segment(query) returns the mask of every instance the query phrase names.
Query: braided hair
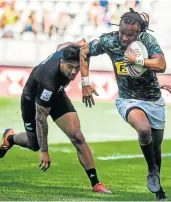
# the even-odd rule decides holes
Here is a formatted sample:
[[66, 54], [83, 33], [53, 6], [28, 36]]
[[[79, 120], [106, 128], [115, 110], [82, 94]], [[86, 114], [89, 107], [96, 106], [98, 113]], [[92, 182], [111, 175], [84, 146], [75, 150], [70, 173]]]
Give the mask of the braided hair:
[[[146, 32], [148, 30], [152, 32], [154, 31], [148, 28], [149, 26], [149, 15], [144, 12], [140, 14], [139, 13], [134, 11], [133, 8], [129, 8], [130, 12], [127, 12], [121, 16], [121, 19], [119, 25], [118, 24], [110, 23], [110, 25], [120, 26], [122, 21], [123, 22], [126, 24], [130, 24], [132, 25], [137, 24], [139, 26], [140, 30], [140, 32]], [[100, 36], [109, 35], [114, 35], [118, 33], [118, 31], [112, 31], [112, 32], [105, 34], [107, 33], [104, 33]]]
[[[140, 28], [140, 32], [146, 32], [147, 28], [148, 30], [149, 22], [149, 18], [148, 14], [144, 13], [139, 14], [139, 13], [134, 11], [133, 8], [128, 9], [131, 11], [129, 12], [127, 12], [121, 16], [120, 25], [122, 21], [123, 22], [126, 24], [132, 24], [130, 25], [138, 24]], [[152, 31], [151, 29], [150, 31]]]

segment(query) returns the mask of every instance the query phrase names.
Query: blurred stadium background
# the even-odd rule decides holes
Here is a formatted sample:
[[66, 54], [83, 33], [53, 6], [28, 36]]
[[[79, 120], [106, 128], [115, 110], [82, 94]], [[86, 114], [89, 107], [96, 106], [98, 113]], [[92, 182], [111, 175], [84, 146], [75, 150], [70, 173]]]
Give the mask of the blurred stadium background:
[[[166, 57], [167, 65], [167, 71], [163, 74], [158, 74], [160, 83], [171, 84], [171, 41], [170, 37], [171, 29], [171, 0], [165, 0], [88, 0], [0, 0], [0, 115], [0, 134], [7, 127], [12, 127], [18, 132], [24, 130], [20, 109], [20, 94], [32, 68], [49, 55], [56, 50], [56, 46], [61, 43], [71, 41], [76, 41], [84, 38], [88, 41], [97, 37], [103, 33], [110, 32], [118, 29], [118, 26], [111, 26], [110, 23], [119, 23], [120, 17], [124, 12], [128, 11], [129, 7], [133, 7], [136, 11], [148, 13], [150, 17], [150, 24], [149, 28], [155, 31], [150, 33], [156, 37]], [[28, 188], [27, 172], [34, 173], [36, 178], [42, 180], [41, 175], [36, 171], [28, 170], [28, 159], [33, 159], [31, 152], [22, 152], [23, 156], [19, 157], [21, 150], [16, 148], [14, 153], [9, 153], [8, 158], [4, 158], [1, 162], [4, 166], [1, 166], [0, 171], [2, 178], [1, 188], [7, 192], [9, 197], [4, 193], [0, 198], [4, 200], [67, 200], [153, 200], [152, 196], [147, 194], [144, 182], [146, 171], [144, 160], [136, 160], [129, 160], [101, 163], [97, 156], [107, 156], [121, 154], [134, 154], [141, 153], [137, 145], [137, 141], [133, 142], [117, 142], [104, 143], [104, 141], [125, 140], [137, 140], [137, 134], [127, 123], [122, 120], [115, 107], [114, 101], [118, 94], [118, 92], [115, 78], [113, 74], [112, 65], [108, 57], [104, 55], [92, 58], [90, 67], [91, 71], [90, 76], [91, 82], [95, 87], [100, 96], [96, 98], [96, 106], [91, 109], [85, 107], [81, 102], [81, 94], [80, 75], [66, 90], [69, 96], [72, 100], [78, 112], [81, 122], [83, 132], [88, 142], [96, 142], [90, 144], [102, 177], [110, 187], [118, 193], [115, 198], [109, 197], [103, 197], [90, 194], [88, 198], [87, 188], [84, 188], [85, 194], [81, 191], [85, 185], [85, 180], [81, 182], [80, 195], [72, 195], [72, 181], [68, 182], [67, 177], [62, 171], [70, 172], [76, 178], [80, 168], [80, 176], [82, 176], [82, 171], [78, 164], [75, 155], [71, 157], [69, 151], [75, 150], [71, 146], [58, 144], [59, 151], [66, 153], [58, 155], [52, 154], [57, 166], [61, 168], [61, 172], [57, 174], [59, 178], [57, 186], [62, 188], [56, 193], [61, 197], [55, 198], [56, 191], [48, 187], [53, 185], [55, 169], [48, 173], [49, 180], [46, 184], [49, 195], [43, 192], [43, 196], [41, 186], [39, 192], [34, 176], [29, 182], [33, 186]], [[56, 126], [49, 118], [49, 143], [69, 143], [68, 139]], [[171, 95], [166, 91], [162, 89], [162, 94], [166, 102], [166, 122], [165, 139], [171, 139], [171, 128], [169, 124], [171, 117]], [[170, 140], [165, 140], [164, 147], [164, 151], [168, 157], [164, 162], [164, 185], [167, 186], [167, 191], [171, 195], [171, 185], [167, 174], [170, 172], [168, 166], [171, 162], [170, 157]], [[144, 180], [142, 184], [132, 184], [138, 174], [140, 180]], [[123, 176], [123, 179], [118, 177], [126, 173], [125, 163], [130, 171], [130, 176]], [[31, 163], [31, 169], [37, 167], [37, 157], [35, 161]], [[69, 165], [70, 159], [76, 168], [75, 170]], [[136, 190], [141, 191], [142, 198], [136, 194]], [[124, 189], [123, 182], [127, 183], [127, 189]], [[58, 150], [51, 149], [50, 152], [58, 152]], [[63, 187], [68, 187], [65, 194]], [[118, 183], [112, 183], [115, 178]], [[35, 195], [30, 194], [36, 190]], [[112, 171], [117, 167], [117, 172]], [[78, 183], [76, 180], [76, 188], [77, 189]], [[16, 190], [23, 189], [23, 192]], [[62, 165], [57, 164], [62, 161]], [[14, 167], [10, 164], [14, 162]], [[141, 171], [139, 175], [137, 169]], [[10, 185], [10, 189], [5, 188]], [[4, 175], [4, 169], [7, 173]], [[24, 168], [25, 172], [21, 170]]]
[[[136, 11], [149, 13], [150, 19], [150, 29], [154, 30], [151, 34], [155, 35], [165, 54], [167, 62], [167, 71], [163, 74], [158, 74], [159, 82], [168, 84], [171, 83], [171, 42], [170, 38], [171, 28], [171, 23], [168, 22], [171, 17], [171, 1], [167, 0], [101, 0], [90, 1], [80, 0], [0, 0], [0, 91], [0, 97], [17, 97], [19, 96], [32, 68], [45, 58], [50, 54], [55, 51], [57, 45], [64, 42], [72, 41], [76, 41], [84, 38], [88, 41], [97, 37], [103, 33], [110, 32], [119, 28], [116, 26], [111, 26], [110, 23], [119, 23], [120, 17], [124, 12], [128, 11], [129, 7], [133, 7]], [[79, 104], [78, 109], [82, 122], [82, 126], [85, 130], [87, 138], [92, 141], [97, 139], [101, 140], [97, 134], [101, 134], [102, 140], [119, 139], [124, 139], [137, 138], [133, 130], [129, 130], [131, 135], [124, 136], [124, 130], [120, 128], [120, 134], [113, 126], [113, 120], [117, 117], [127, 128], [127, 124], [122, 121], [115, 109], [114, 100], [118, 96], [116, 81], [114, 77], [111, 61], [106, 55], [91, 58], [90, 70], [92, 70], [90, 77], [92, 83], [96, 88], [100, 95], [97, 99], [103, 102], [91, 110], [85, 108], [83, 104]], [[66, 90], [71, 99], [81, 101], [80, 75]], [[87, 127], [91, 121], [85, 114], [95, 114], [94, 121], [95, 129], [90, 132]], [[171, 96], [167, 91], [163, 90], [163, 96], [167, 104], [171, 104]], [[56, 138], [50, 138], [50, 142], [67, 141], [67, 138], [63, 140], [54, 135]], [[106, 114], [100, 122], [96, 121], [101, 113]], [[108, 119], [110, 126], [108, 126], [104, 119]], [[102, 126], [101, 121], [103, 124], [104, 131], [98, 129]], [[106, 130], [107, 133], [105, 139], [103, 134]], [[16, 127], [23, 124], [17, 124], [15, 129], [22, 129]], [[1, 128], [7, 123], [0, 124]], [[166, 136], [169, 137], [169, 132]]]

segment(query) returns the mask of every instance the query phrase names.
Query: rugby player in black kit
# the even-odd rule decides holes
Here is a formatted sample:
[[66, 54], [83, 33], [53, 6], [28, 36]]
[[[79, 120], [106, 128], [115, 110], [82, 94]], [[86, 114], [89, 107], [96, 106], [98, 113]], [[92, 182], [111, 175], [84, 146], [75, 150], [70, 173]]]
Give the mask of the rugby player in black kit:
[[21, 98], [21, 110], [25, 128], [25, 132], [17, 134], [16, 135], [13, 129], [6, 129], [4, 133], [0, 150], [0, 158], [4, 157], [6, 153], [13, 145], [17, 145], [28, 148], [34, 151], [40, 150], [40, 169], [45, 172], [50, 166], [51, 160], [48, 151], [48, 143], [47, 139], [48, 133], [48, 128], [47, 117], [50, 115], [59, 128], [67, 135], [76, 149], [79, 161], [84, 168], [91, 182], [93, 192], [112, 193], [100, 182], [99, 182], [94, 164], [92, 154], [89, 148], [80, 129], [80, 122], [76, 111], [69, 98], [66, 94], [64, 89], [77, 75], [80, 69], [79, 62], [80, 47], [84, 44], [85, 40], [80, 41], [76, 43], [63, 44], [62, 49], [52, 54], [46, 59], [33, 69], [25, 85]]

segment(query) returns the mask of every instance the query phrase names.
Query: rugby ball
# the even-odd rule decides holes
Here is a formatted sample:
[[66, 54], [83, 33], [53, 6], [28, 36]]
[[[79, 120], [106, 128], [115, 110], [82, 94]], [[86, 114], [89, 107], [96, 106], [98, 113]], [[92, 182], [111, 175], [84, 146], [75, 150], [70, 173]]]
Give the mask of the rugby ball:
[[[136, 56], [142, 56], [144, 58], [148, 58], [148, 53], [146, 48], [142, 42], [138, 41], [135, 41], [131, 43], [127, 48], [125, 53], [126, 55], [133, 54]], [[132, 77], [140, 77], [147, 69], [147, 68], [143, 66], [138, 64], [133, 64], [135, 65], [129, 65], [125, 66], [125, 68], [128, 74]]]

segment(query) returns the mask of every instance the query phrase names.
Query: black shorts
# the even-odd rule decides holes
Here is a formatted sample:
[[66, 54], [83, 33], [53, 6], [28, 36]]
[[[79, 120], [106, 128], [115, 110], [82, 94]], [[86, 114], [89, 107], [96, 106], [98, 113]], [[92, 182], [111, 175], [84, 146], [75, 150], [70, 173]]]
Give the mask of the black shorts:
[[[53, 100], [51, 108], [50, 115], [54, 121], [62, 116], [67, 113], [72, 112], [76, 112], [75, 108], [74, 107], [69, 98], [64, 91], [62, 93], [56, 94]], [[23, 96], [21, 98], [21, 106], [22, 116], [24, 123], [24, 125], [25, 129], [31, 132], [36, 132], [36, 127], [35, 114], [36, 116], [35, 102], [29, 100]]]

